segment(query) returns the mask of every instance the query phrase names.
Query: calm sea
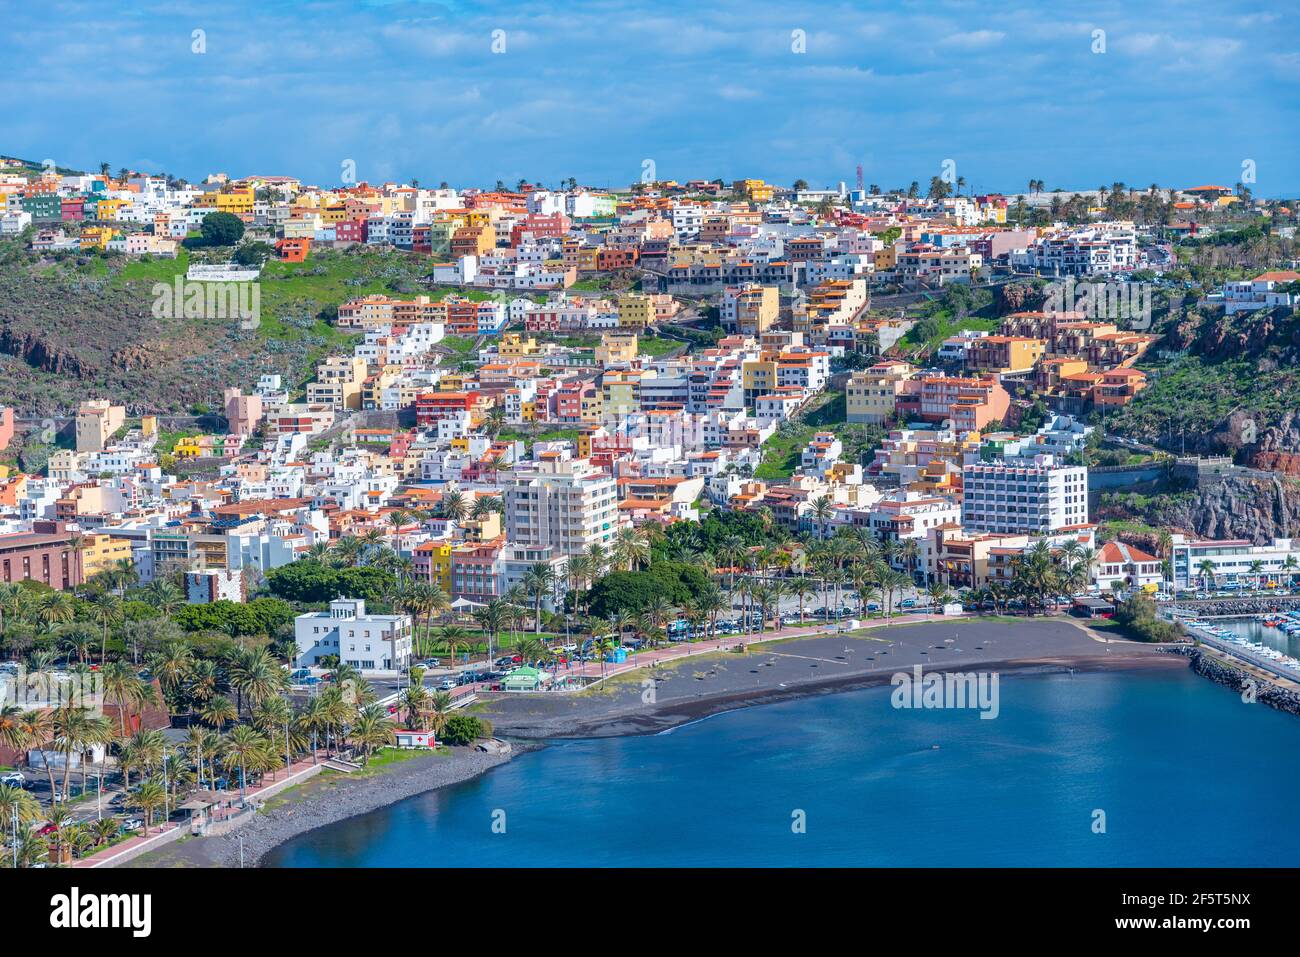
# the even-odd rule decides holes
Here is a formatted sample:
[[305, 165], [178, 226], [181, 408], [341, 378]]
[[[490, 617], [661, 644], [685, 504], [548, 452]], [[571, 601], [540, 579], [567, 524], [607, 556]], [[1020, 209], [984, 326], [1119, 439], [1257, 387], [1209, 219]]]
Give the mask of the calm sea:
[[476, 780], [416, 798], [293, 840], [266, 861], [270, 866], [679, 866], [712, 865], [1017, 866], [1276, 866], [1300, 864], [1300, 829], [1290, 822], [1290, 807], [1300, 789], [1300, 720], [1241, 698], [1183, 669], [1149, 672], [1002, 678], [999, 717], [982, 721], [974, 711], [894, 710], [887, 687], [738, 710], [654, 736], [564, 742], [524, 755]]

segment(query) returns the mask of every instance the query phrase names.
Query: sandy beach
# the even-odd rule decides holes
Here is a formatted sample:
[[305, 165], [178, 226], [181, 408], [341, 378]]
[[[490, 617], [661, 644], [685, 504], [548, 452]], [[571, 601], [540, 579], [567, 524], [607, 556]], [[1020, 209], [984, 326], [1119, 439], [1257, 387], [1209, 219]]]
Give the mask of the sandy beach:
[[[1105, 639], [1075, 620], [1058, 618], [1026, 621], [962, 619], [929, 621], [856, 632], [745, 643], [745, 649], [708, 653], [619, 676], [582, 693], [494, 695], [470, 706], [472, 712], [493, 722], [495, 735], [513, 740], [515, 753], [539, 747], [549, 738], [614, 736], [652, 733], [740, 707], [888, 684], [893, 674], [920, 664], [927, 670], [995, 671], [1004, 676], [1110, 669], [1187, 668], [1187, 660], [1150, 645]], [[273, 848], [298, 835], [420, 794], [470, 779], [511, 758], [458, 747], [445, 754], [420, 755], [356, 777], [329, 771], [274, 799], [247, 825], [223, 837], [189, 838], [130, 863], [136, 867], [239, 867], [241, 836], [245, 866], [255, 866]]]

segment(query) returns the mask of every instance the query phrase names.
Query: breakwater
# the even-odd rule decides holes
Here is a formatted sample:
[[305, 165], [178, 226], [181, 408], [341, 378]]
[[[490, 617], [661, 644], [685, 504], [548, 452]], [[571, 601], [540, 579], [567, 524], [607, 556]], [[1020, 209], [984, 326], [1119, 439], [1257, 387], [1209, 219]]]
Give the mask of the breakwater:
[[1189, 658], [1192, 670], [1203, 677], [1238, 692], [1252, 690], [1256, 701], [1287, 713], [1300, 715], [1300, 694], [1281, 687], [1268, 680], [1263, 680], [1242, 669], [1228, 664], [1216, 656], [1206, 653], [1203, 649], [1189, 646], [1168, 649], [1170, 653], [1183, 655]]

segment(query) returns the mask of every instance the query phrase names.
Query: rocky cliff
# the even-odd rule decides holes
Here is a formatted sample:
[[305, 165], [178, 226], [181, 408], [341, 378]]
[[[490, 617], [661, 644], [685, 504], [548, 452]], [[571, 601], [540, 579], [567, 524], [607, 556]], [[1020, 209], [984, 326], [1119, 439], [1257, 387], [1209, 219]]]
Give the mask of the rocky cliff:
[[1274, 538], [1300, 537], [1300, 480], [1281, 475], [1266, 478], [1246, 475], [1232, 475], [1203, 485], [1192, 495], [1152, 499], [1145, 509], [1142, 518], [1153, 525], [1216, 539], [1247, 539], [1262, 545]]

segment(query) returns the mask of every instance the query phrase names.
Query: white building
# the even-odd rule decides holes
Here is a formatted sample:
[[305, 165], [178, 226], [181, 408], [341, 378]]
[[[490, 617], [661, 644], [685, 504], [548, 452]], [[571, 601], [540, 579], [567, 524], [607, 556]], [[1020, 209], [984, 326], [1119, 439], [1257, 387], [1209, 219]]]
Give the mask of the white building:
[[1193, 588], [1203, 584], [1205, 576], [1201, 566], [1206, 563], [1210, 579], [1217, 585], [1234, 584], [1267, 586], [1268, 581], [1285, 583], [1300, 574], [1300, 544], [1289, 538], [1274, 539], [1269, 545], [1256, 545], [1247, 540], [1190, 540], [1180, 534], [1173, 534], [1170, 552], [1170, 565], [1174, 585], [1178, 588]]
[[297, 664], [301, 666], [314, 665], [327, 656], [337, 656], [340, 662], [361, 671], [398, 672], [409, 666], [412, 652], [412, 629], [410, 615], [367, 615], [364, 599], [340, 598], [330, 602], [329, 611], [307, 613], [296, 617], [295, 635], [298, 652]]
[[1087, 469], [1082, 466], [1060, 466], [1047, 454], [1023, 464], [1010, 465], [1004, 462], [969, 464], [963, 470], [962, 526], [968, 530], [1005, 534], [1026, 534], [1037, 535], [1086, 524], [1088, 520], [1087, 487]]
[[580, 555], [595, 543], [609, 548], [619, 522], [616, 480], [611, 475], [593, 467], [585, 460], [568, 460], [560, 452], [546, 452], [531, 472], [521, 468], [513, 474], [513, 483], [505, 488], [504, 502], [508, 541], [517, 546], [549, 546], [562, 555]]

